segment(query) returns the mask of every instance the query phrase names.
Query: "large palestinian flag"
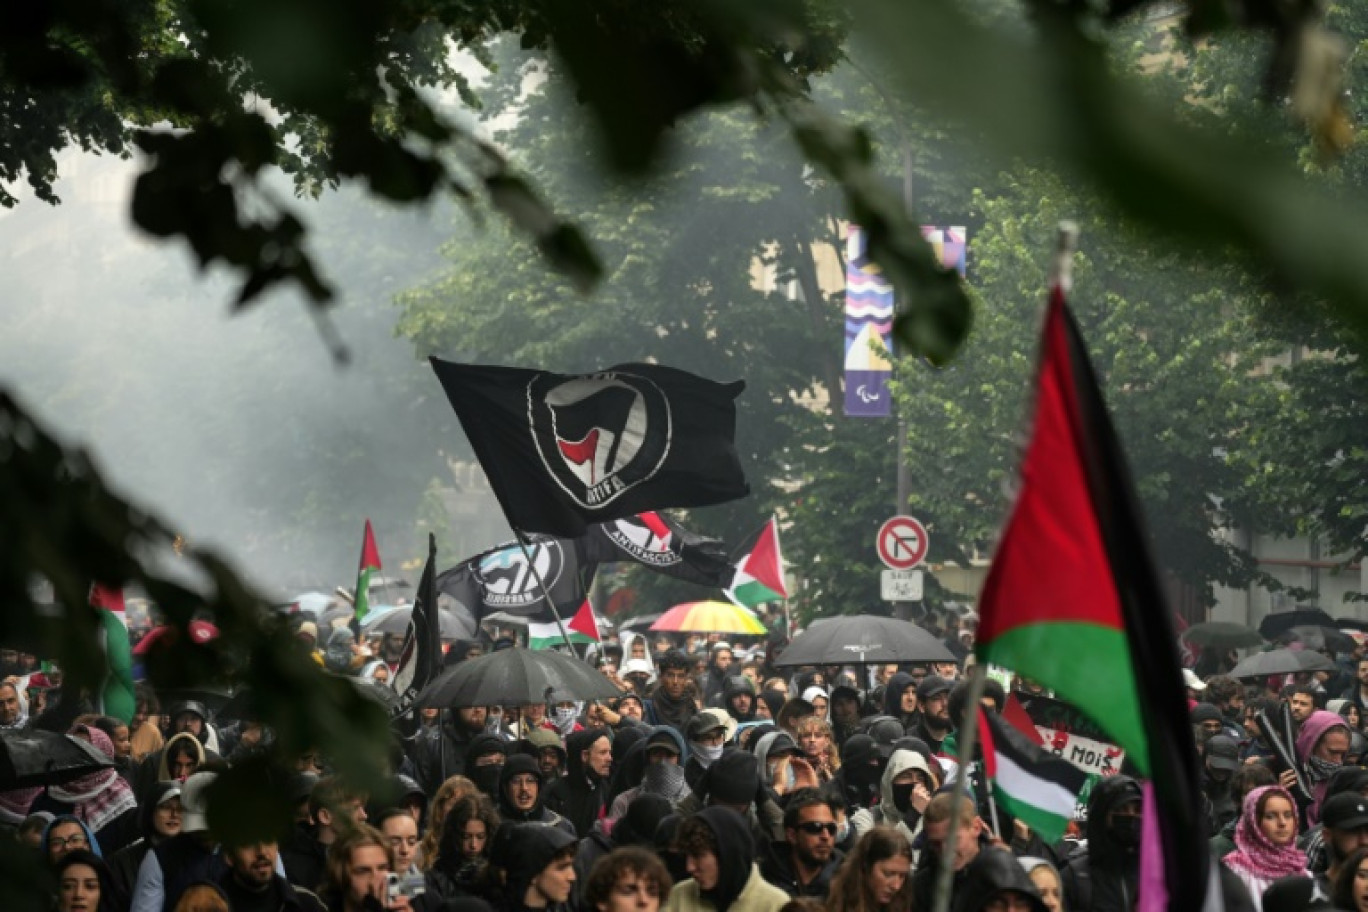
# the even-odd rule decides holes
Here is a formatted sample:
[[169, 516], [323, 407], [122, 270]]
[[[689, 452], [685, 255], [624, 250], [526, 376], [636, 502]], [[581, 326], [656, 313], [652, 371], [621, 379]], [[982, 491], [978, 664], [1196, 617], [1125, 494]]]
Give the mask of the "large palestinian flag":
[[1178, 902], [1206, 895], [1209, 855], [1197, 791], [1196, 755], [1166, 597], [1152, 563], [1140, 511], [1125, 462], [1080, 335], [1059, 285], [1052, 290], [1045, 322], [1031, 440], [1022, 464], [1020, 490], [981, 593], [976, 650], [979, 662], [1000, 665], [1038, 681], [1087, 714], [1116, 740], [1142, 774], [1152, 777], [1159, 808], [1167, 894]]
[[723, 591], [728, 599], [742, 607], [753, 608], [764, 603], [788, 598], [776, 521], [772, 518], [738, 549], [732, 584]]

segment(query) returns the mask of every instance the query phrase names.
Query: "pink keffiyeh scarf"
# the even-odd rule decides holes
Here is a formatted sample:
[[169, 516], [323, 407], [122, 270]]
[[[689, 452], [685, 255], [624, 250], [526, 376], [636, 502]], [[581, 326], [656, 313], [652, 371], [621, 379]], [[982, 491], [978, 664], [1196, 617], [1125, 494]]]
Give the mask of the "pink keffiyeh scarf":
[[[96, 834], [106, 824], [137, 805], [132, 789], [113, 768], [91, 773], [62, 785], [49, 787], [48, 792], [54, 799], [74, 805], [73, 815], [85, 822]], [[100, 752], [113, 759], [116, 751], [111, 740], [101, 729], [78, 725], [77, 730], [83, 732]]]
[[1274, 880], [1282, 877], [1305, 873], [1307, 861], [1305, 853], [1296, 847], [1295, 838], [1283, 846], [1275, 846], [1259, 828], [1259, 806], [1263, 796], [1270, 793], [1284, 798], [1296, 814], [1296, 804], [1289, 792], [1278, 786], [1264, 786], [1253, 790], [1246, 796], [1234, 836], [1237, 849], [1221, 859], [1232, 870], [1243, 871], [1263, 880]]

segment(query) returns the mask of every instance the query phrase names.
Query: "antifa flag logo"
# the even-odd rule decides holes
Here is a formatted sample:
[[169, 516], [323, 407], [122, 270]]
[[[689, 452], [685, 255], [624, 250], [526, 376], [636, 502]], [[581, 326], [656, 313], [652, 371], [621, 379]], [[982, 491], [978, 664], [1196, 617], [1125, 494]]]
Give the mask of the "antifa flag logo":
[[657, 567], [671, 566], [680, 562], [683, 558], [674, 548], [674, 534], [668, 525], [653, 512], [609, 522], [602, 524], [603, 534], [619, 548], [641, 563]]
[[477, 574], [484, 589], [483, 598], [485, 604], [496, 610], [520, 611], [536, 606], [543, 599], [541, 584], [553, 591], [565, 567], [565, 556], [560, 543], [551, 540], [530, 542], [525, 555], [520, 547], [515, 546], [490, 553], [480, 559]]
[[671, 446], [672, 418], [668, 400], [654, 382], [637, 375], [614, 371], [566, 379], [549, 375], [539, 375], [527, 385], [529, 424], [542, 462], [559, 487], [581, 507], [591, 509], [602, 508], [626, 492], [655, 476], [666, 460]]

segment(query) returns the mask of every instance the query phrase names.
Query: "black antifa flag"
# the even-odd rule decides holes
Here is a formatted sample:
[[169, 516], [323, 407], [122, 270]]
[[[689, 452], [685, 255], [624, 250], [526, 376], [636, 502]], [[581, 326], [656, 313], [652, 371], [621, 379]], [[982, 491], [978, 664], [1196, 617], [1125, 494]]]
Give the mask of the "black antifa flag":
[[578, 542], [581, 560], [593, 564], [632, 561], [669, 576], [706, 586], [724, 588], [730, 584], [734, 571], [725, 545], [720, 541], [690, 532], [672, 519], [656, 512], [648, 512], [591, 526]]
[[436, 587], [459, 602], [481, 622], [492, 613], [503, 612], [522, 617], [533, 617], [547, 608], [541, 589], [544, 584], [557, 611], [568, 620], [577, 611], [593, 578], [595, 565], [582, 563], [573, 544], [548, 536], [531, 536], [525, 550], [516, 542], [502, 545], [479, 554], [440, 574], [436, 580]]
[[411, 613], [402, 653], [393, 677], [392, 686], [399, 697], [389, 710], [390, 718], [398, 718], [410, 710], [420, 693], [441, 669], [443, 657], [441, 648], [440, 621], [435, 580], [435, 537], [430, 534], [428, 555]]
[[661, 508], [711, 505], [732, 500], [750, 493], [734, 447], [735, 401], [745, 382], [721, 384], [661, 365], [629, 364], [590, 374], [568, 375], [514, 368], [454, 364], [434, 358], [430, 360], [513, 529], [579, 539], [589, 526]]

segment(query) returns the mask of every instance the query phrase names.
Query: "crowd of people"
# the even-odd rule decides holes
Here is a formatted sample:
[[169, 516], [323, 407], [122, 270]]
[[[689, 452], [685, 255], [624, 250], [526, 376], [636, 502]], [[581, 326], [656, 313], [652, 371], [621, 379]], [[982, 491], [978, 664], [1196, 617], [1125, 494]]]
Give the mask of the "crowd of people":
[[[274, 734], [251, 720], [220, 718], [201, 701], [181, 700], [164, 707], [140, 684], [136, 715], [130, 724], [89, 712], [77, 697], [62, 698], [59, 677], [38, 678], [28, 657], [0, 651], [0, 728], [50, 727], [57, 721], [111, 759], [113, 766], [59, 785], [0, 793], [0, 821], [53, 875], [59, 912], [419, 912], [532, 909], [553, 912], [903, 912], [935, 909], [939, 869], [949, 861], [948, 912], [1130, 912], [1138, 904], [1142, 790], [1125, 766], [1095, 783], [1064, 839], [1049, 842], [992, 800], [981, 766], [957, 756], [957, 723], [964, 718], [973, 621], [945, 636], [959, 662], [775, 669], [773, 643], [728, 643], [719, 636], [621, 636], [592, 648], [586, 659], [623, 690], [617, 699], [588, 703], [556, 693], [546, 703], [425, 709], [395, 731], [393, 780], [383, 793], [366, 795], [331, 773], [329, 759], [311, 751], [290, 760], [293, 831], [244, 842], [217, 830], [207, 814], [206, 790], [231, 765], [272, 748]], [[1368, 909], [1368, 769], [1364, 769], [1368, 658], [1360, 646], [1329, 671], [1252, 682], [1186, 672], [1202, 767], [1201, 798], [1227, 910]], [[364, 643], [309, 622], [299, 625], [299, 640], [320, 662], [383, 683], [398, 657], [390, 642]], [[986, 711], [1042, 695], [1031, 680], [987, 680], [982, 694]], [[515, 644], [499, 636], [449, 644], [448, 664]], [[1293, 745], [1279, 745], [1257, 719], [1279, 719], [1286, 706]], [[1172, 897], [1172, 908], [1201, 908], [1197, 897]], [[47, 697], [40, 716], [34, 691]]]

